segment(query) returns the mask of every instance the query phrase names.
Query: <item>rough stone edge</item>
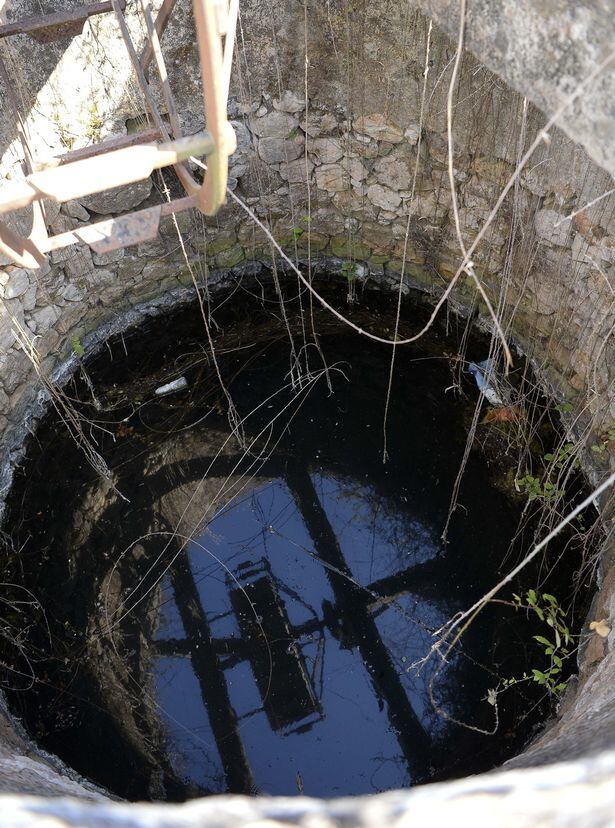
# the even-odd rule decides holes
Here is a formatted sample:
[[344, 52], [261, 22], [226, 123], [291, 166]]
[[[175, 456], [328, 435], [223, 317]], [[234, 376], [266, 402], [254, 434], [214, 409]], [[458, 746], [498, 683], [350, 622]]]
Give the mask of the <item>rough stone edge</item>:
[[91, 803], [69, 798], [46, 798], [15, 796], [0, 796], [3, 826], [7, 828], [30, 828], [33, 824], [52, 825], [56, 828], [173, 828], [186, 828], [190, 826], [276, 828], [303, 826], [307, 828], [378, 828], [382, 826], [449, 825], [493, 828], [547, 825], [557, 828], [596, 828], [615, 824], [615, 751], [598, 756], [535, 769], [511, 770], [471, 777], [454, 782], [426, 785], [405, 791], [394, 791], [377, 795], [325, 800], [302, 797], [275, 797], [215, 796], [179, 805], [140, 803]]
[[[590, 75], [613, 51], [615, 36], [615, 17], [608, 3], [554, 0], [468, 0], [467, 6], [464, 47], [474, 54], [477, 59], [550, 116], [561, 106], [581, 83], [585, 87], [572, 106], [567, 107], [557, 124], [570, 138], [582, 145], [592, 159], [615, 177], [615, 60], [590, 84], [585, 83]], [[419, 8], [456, 42], [459, 29], [459, 0], [410, 0], [411, 4]]]

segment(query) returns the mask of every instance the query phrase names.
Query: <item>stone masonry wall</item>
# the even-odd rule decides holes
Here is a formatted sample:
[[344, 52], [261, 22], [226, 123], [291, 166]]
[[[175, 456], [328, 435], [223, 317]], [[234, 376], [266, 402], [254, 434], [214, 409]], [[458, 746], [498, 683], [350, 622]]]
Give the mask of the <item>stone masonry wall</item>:
[[[429, 20], [407, 3], [368, 0], [241, 0], [241, 19], [229, 108], [238, 137], [238, 150], [231, 162], [231, 187], [269, 228], [290, 257], [305, 267], [328, 267], [363, 280], [375, 278], [394, 287], [399, 283], [407, 229], [406, 283], [436, 298], [446, 288], [460, 263], [447, 169], [446, 100], [455, 48], [436, 27], [429, 34]], [[612, 179], [561, 131], [554, 130], [524, 169], [474, 257], [475, 267], [511, 338], [530, 356], [541, 378], [561, 401], [571, 402], [570, 427], [591, 445], [615, 418], [615, 235], [614, 194], [583, 210], [583, 206], [612, 189]], [[101, 327], [127, 325], [141, 306], [181, 293], [195, 278], [206, 283], [231, 270], [236, 278], [253, 279], [273, 264], [271, 243], [240, 207], [231, 202], [212, 220], [191, 212], [162, 222], [158, 240], [99, 257], [85, 245], [58, 251], [40, 271], [29, 271], [0, 260], [0, 442], [3, 494], [41, 389], [35, 370], [15, 340], [18, 327], [34, 338], [42, 373], [53, 378], [79, 350], [99, 343]], [[0, 53], [10, 72], [36, 156], [41, 159], [143, 126], [145, 107], [112, 15], [91, 18], [78, 38], [40, 46], [23, 36], [0, 41]], [[463, 55], [453, 106], [454, 162], [462, 234], [466, 245], [474, 239], [521, 155], [546, 118], [472, 56]], [[180, 0], [162, 42], [183, 126], [188, 133], [203, 128], [197, 59], [189, 0]], [[47, 222], [53, 233], [163, 200], [167, 193], [181, 195], [172, 175], [157, 176], [114, 193], [103, 193], [61, 206], [47, 204]], [[0, 177], [19, 178], [22, 156], [10, 110], [5, 104], [0, 115]], [[470, 279], [463, 276], [453, 294], [453, 303], [489, 326], [489, 316]], [[41, 4], [32, 0], [9, 0], [0, 12], [7, 20], [40, 13]], [[599, 656], [602, 689], [615, 670], [610, 639]], [[144, 40], [136, 4], [130, 0], [126, 14], [137, 42]], [[613, 457], [593, 457], [595, 479], [601, 479]], [[580, 728], [588, 711], [580, 693], [573, 709]], [[609, 696], [593, 694], [592, 709], [608, 712]], [[0, 787], [19, 787], [16, 771], [7, 771]], [[610, 619], [615, 613], [609, 591], [600, 598]], [[14, 219], [21, 230], [29, 228], [26, 211]]]
[[[410, 212], [406, 273], [408, 284], [439, 296], [461, 260], [455, 235], [447, 170], [446, 97], [454, 51], [448, 39], [432, 31], [423, 121], [419, 124], [428, 21], [407, 5], [395, 3], [308, 3], [304, 14], [294, 2], [244, 0], [230, 107], [240, 146], [231, 163], [231, 184], [293, 259], [306, 263], [308, 257], [335, 257], [357, 262], [357, 273], [398, 281]], [[591, 425], [594, 439], [615, 418], [612, 266], [615, 259], [614, 195], [567, 221], [565, 217], [609, 189], [611, 178], [560, 132], [555, 132], [550, 144], [539, 151], [522, 174], [474, 258], [478, 274], [514, 338], [532, 356], [559, 397], [575, 403], [579, 429]], [[5, 446], [10, 443], [11, 425], [19, 427], [32, 390], [32, 369], [13, 340], [16, 322], [34, 336], [47, 373], [70, 353], [74, 344], [122, 311], [191, 280], [173, 220], [167, 218], [156, 241], [98, 257], [86, 245], [55, 252], [48, 267], [30, 272], [7, 264], [0, 274], [0, 414]], [[135, 128], [144, 121], [144, 107], [112, 14], [88, 21], [80, 38], [40, 47], [22, 35], [2, 42], [3, 56], [16, 81], [35, 153], [42, 158]], [[468, 54], [461, 65], [454, 112], [455, 164], [462, 233], [466, 244], [473, 240], [520, 155], [545, 119]], [[213, 220], [189, 213], [177, 217], [189, 263], [201, 277], [208, 269], [233, 268], [255, 261], [271, 262], [271, 246], [261, 231], [236, 204], [230, 204]], [[203, 127], [194, 39], [188, 0], [180, 0], [163, 42], [184, 128], [191, 132]], [[116, 192], [102, 193], [62, 206], [47, 204], [49, 225], [54, 232], [163, 200], [163, 178], [157, 177]], [[21, 155], [8, 108], [0, 123], [0, 174], [19, 177]], [[490, 321], [470, 279], [463, 276], [454, 292], [454, 301]], [[39, 10], [33, 0], [18, 0], [4, 9], [12, 18]], [[129, 3], [129, 18], [136, 40], [143, 39], [138, 17]]]

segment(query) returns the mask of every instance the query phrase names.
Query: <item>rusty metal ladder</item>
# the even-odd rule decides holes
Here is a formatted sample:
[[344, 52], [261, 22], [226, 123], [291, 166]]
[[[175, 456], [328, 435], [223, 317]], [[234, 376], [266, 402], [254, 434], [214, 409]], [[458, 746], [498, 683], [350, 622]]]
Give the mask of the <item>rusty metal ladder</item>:
[[[140, 0], [147, 29], [147, 43], [140, 57], [137, 53], [124, 16], [125, 0], [111, 0], [78, 9], [0, 26], [0, 38], [21, 33], [43, 42], [78, 34], [89, 16], [114, 11], [134, 70], [155, 127], [143, 132], [111, 139], [41, 163], [33, 158], [6, 68], [0, 57], [0, 77], [5, 85], [23, 147], [25, 179], [0, 187], [0, 215], [31, 205], [33, 209], [32, 229], [28, 237], [23, 237], [0, 221], [0, 252], [20, 266], [37, 269], [45, 260], [45, 253], [79, 243], [86, 243], [98, 254], [152, 239], [157, 235], [161, 217], [195, 207], [207, 215], [214, 215], [225, 201], [229, 157], [236, 149], [236, 136], [227, 119], [227, 103], [239, 0], [192, 0], [201, 68], [206, 130], [193, 136], [183, 136], [160, 45], [160, 39], [170, 18], [176, 0], [164, 0], [154, 21], [149, 0]], [[44, 208], [45, 198], [60, 203], [147, 178], [153, 171], [172, 164], [186, 193], [185, 197], [52, 236], [47, 233]], [[152, 61], [156, 64], [170, 127], [163, 120], [145, 75]], [[192, 156], [208, 156], [207, 168], [202, 185], [194, 178], [184, 161]]]

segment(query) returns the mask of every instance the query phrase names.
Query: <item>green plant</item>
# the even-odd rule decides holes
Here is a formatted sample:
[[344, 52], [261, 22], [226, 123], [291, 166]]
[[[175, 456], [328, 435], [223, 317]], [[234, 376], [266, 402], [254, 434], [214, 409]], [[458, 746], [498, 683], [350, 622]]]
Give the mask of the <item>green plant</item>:
[[74, 143], [74, 137], [65, 128], [58, 112], [54, 111], [51, 115], [51, 119], [56, 126], [61, 143], [66, 149], [71, 150]]
[[530, 501], [541, 499], [545, 502], [549, 502], [560, 496], [563, 492], [548, 477], [553, 470], [561, 471], [571, 464], [573, 468], [579, 465], [579, 461], [575, 458], [576, 446], [571, 442], [567, 442], [554, 453], [546, 453], [543, 458], [547, 471], [546, 475], [542, 478], [529, 474], [515, 480], [517, 490], [527, 495]]
[[298, 226], [296, 226], [292, 228], [291, 232], [294, 240], [297, 241], [303, 234], [305, 232], [303, 228]]
[[528, 474], [523, 477], [515, 480], [517, 490], [527, 495], [530, 501], [539, 499], [548, 502], [559, 496], [562, 490], [557, 489], [556, 485], [548, 480], [543, 481], [539, 478]]
[[548, 453], [544, 455], [544, 460], [552, 464], [557, 469], [562, 469], [572, 461], [575, 466], [578, 465], [578, 460], [574, 459], [575, 444], [568, 442], [563, 446], [559, 447], [556, 453]]
[[591, 450], [596, 453], [603, 454], [608, 448], [610, 443], [615, 441], [615, 422], [614, 420], [605, 433], [601, 435], [600, 442], [592, 445]]
[[[561, 677], [564, 661], [571, 656], [570, 646], [573, 639], [566, 621], [566, 614], [554, 595], [547, 593], [538, 594], [534, 589], [529, 589], [523, 598], [517, 594], [513, 594], [513, 603], [517, 609], [526, 609], [534, 613], [548, 628], [543, 635], [534, 635], [533, 640], [541, 647], [544, 657], [548, 660], [542, 669], [532, 668], [531, 675], [524, 673], [523, 679], [533, 681], [546, 688], [551, 694], [559, 695], [567, 688], [567, 681], [562, 681]], [[518, 682], [518, 679], [503, 679], [502, 685], [507, 688]]]
[[357, 273], [357, 266], [355, 262], [345, 261], [342, 265], [341, 272], [342, 276], [348, 280], [348, 282], [353, 282], [356, 277]]
[[88, 119], [86, 125], [86, 135], [91, 140], [96, 140], [100, 137], [100, 133], [103, 125], [103, 122], [99, 115], [97, 107], [93, 100], [90, 104], [88, 112]]
[[79, 357], [82, 358], [85, 354], [85, 350], [80, 340], [77, 336], [71, 339], [71, 344], [73, 352]]

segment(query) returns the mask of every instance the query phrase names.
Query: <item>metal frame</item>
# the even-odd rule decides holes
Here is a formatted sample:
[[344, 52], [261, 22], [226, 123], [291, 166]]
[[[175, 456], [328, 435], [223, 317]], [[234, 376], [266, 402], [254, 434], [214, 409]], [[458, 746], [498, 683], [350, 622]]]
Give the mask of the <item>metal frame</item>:
[[[112, 139], [40, 163], [33, 158], [6, 68], [0, 57], [0, 75], [6, 88], [24, 150], [26, 179], [0, 188], [0, 215], [29, 205], [33, 206], [33, 227], [28, 237], [23, 237], [0, 222], [0, 251], [22, 267], [37, 268], [45, 261], [45, 253], [84, 241], [96, 252], [101, 253], [152, 239], [157, 236], [160, 217], [195, 207], [207, 215], [214, 215], [225, 201], [229, 157], [236, 149], [236, 135], [227, 120], [226, 112], [239, 0], [192, 0], [202, 75], [206, 130], [194, 136], [183, 136], [160, 45], [160, 39], [170, 18], [176, 0], [164, 0], [155, 21], [149, 0], [140, 0], [148, 33], [148, 42], [139, 58], [124, 17], [125, 0], [111, 0], [71, 11], [0, 26], [0, 38], [22, 32], [44, 42], [78, 33], [90, 16], [110, 11], [114, 13], [155, 128], [140, 133]], [[173, 165], [187, 197], [49, 237], [45, 222], [44, 199], [63, 202], [147, 178], [152, 170]], [[152, 61], [156, 66], [169, 119], [169, 130], [155, 102], [146, 75]], [[202, 185], [196, 180], [185, 163], [190, 156], [208, 156], [208, 163]]]

